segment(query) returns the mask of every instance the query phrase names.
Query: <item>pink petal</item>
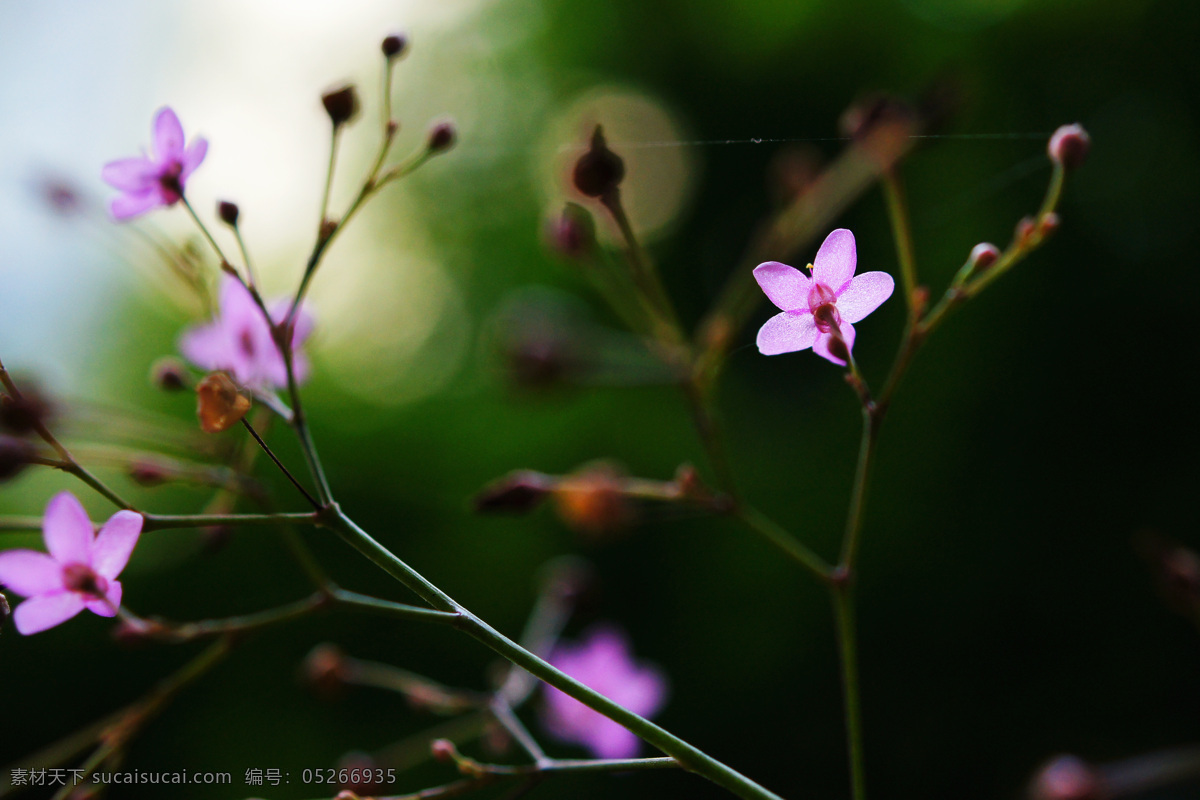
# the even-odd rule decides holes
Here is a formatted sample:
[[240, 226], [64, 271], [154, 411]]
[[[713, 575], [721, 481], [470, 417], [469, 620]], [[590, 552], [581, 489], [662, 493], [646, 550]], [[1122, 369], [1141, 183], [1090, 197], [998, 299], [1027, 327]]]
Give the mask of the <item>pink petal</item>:
[[238, 279], [227, 274], [223, 276], [220, 292], [220, 321], [227, 330], [232, 331], [247, 328], [253, 329], [257, 328], [266, 329], [267, 325], [261, 310], [255, 302], [249, 291]]
[[760, 265], [753, 270], [754, 277], [767, 296], [776, 306], [785, 311], [808, 310], [808, 298], [811, 286], [809, 278], [797, 269], [778, 262], [767, 262]]
[[230, 368], [228, 356], [230, 348], [229, 339], [218, 321], [210, 324], [193, 327], [184, 332], [179, 341], [180, 352], [190, 361], [200, 367], [207, 370]]
[[124, 221], [140, 215], [163, 205], [163, 201], [157, 191], [151, 190], [144, 193], [125, 194], [116, 198], [111, 202], [110, 209], [113, 217], [118, 221]]
[[614, 721], [598, 715], [594, 729], [583, 734], [580, 739], [598, 758], [609, 759], [622, 759], [636, 757], [641, 747], [641, 741], [637, 736]]
[[208, 147], [208, 143], [206, 139], [202, 137], [197, 137], [188, 146], [182, 160], [183, 168], [180, 175], [180, 182], [183, 182], [198, 168], [205, 158]]
[[158, 178], [158, 166], [149, 159], [142, 157], [135, 157], [110, 162], [103, 167], [101, 176], [104, 181], [113, 187], [126, 192], [139, 193], [150, 190]]
[[20, 549], [0, 553], [0, 584], [25, 597], [29, 597], [63, 590], [62, 565], [49, 555], [32, 550]]
[[888, 273], [876, 271], [862, 274], [853, 277], [849, 285], [837, 299], [836, 304], [843, 320], [852, 323], [860, 321], [872, 312], [892, 295], [894, 288], [894, 280]]
[[[832, 338], [831, 334], [820, 334], [813, 347], [815, 353], [838, 365], [845, 366], [846, 362], [832, 354], [829, 350], [829, 343]], [[852, 325], [843, 319], [840, 330], [848, 349], [852, 352], [856, 334]]]
[[142, 515], [127, 509], [118, 512], [105, 523], [92, 546], [91, 567], [99, 574], [111, 580], [115, 578], [124, 568], [136, 544], [144, 522]]
[[40, 632], [55, 626], [73, 617], [82, 611], [85, 606], [85, 602], [82, 596], [73, 592], [64, 591], [41, 595], [26, 600], [14, 610], [13, 617], [16, 629], [23, 635], [29, 635]]
[[108, 590], [104, 599], [90, 598], [85, 600], [86, 608], [96, 614], [103, 617], [114, 617], [120, 607], [123, 591], [123, 587], [119, 581], [113, 580], [109, 582]]
[[808, 313], [798, 313], [782, 312], [767, 320], [759, 330], [756, 342], [761, 353], [765, 355], [774, 355], [802, 350], [812, 346], [819, 334], [812, 315]]
[[160, 164], [172, 160], [183, 161], [184, 151], [185, 136], [180, 122], [174, 111], [168, 107], [164, 107], [157, 114], [154, 124], [154, 131], [155, 153]]
[[813, 279], [823, 283], [839, 295], [844, 291], [846, 285], [854, 275], [856, 264], [856, 247], [853, 234], [848, 229], [837, 229], [830, 233], [821, 246], [814, 260]]
[[62, 565], [74, 562], [91, 565], [91, 548], [94, 536], [93, 527], [85, 510], [73, 494], [64, 491], [52, 498], [46, 509], [43, 524], [44, 541], [51, 555]]
[[626, 708], [641, 716], [648, 717], [654, 715], [665, 703], [668, 693], [666, 677], [658, 670], [652, 667], [642, 667], [635, 673], [627, 677], [623, 683], [619, 700]]

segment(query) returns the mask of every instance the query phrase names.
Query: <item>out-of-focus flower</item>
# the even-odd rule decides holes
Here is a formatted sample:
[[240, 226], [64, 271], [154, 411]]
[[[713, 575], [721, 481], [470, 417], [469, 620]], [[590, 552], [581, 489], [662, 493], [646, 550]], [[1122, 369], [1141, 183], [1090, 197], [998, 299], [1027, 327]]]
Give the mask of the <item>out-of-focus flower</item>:
[[99, 616], [115, 617], [122, 598], [122, 585], [116, 578], [127, 563], [142, 530], [143, 516], [123, 509], [107, 521], [97, 536], [82, 504], [69, 492], [63, 492], [53, 497], [46, 509], [43, 526], [45, 544], [49, 553], [20, 549], [0, 553], [0, 583], [27, 598], [12, 614], [18, 632], [27, 635], [46, 630], [71, 618], [86, 608]]
[[[664, 704], [667, 696], [667, 680], [656, 667], [633, 660], [626, 636], [618, 629], [608, 626], [598, 626], [589, 631], [581, 642], [560, 644], [548, 661], [559, 670], [638, 715], [645, 717], [653, 716]], [[548, 731], [561, 740], [582, 745], [601, 758], [632, 758], [639, 752], [640, 740], [621, 725], [553, 687], [546, 686], [543, 722]]]
[[110, 208], [114, 218], [121, 221], [133, 218], [156, 208], [171, 206], [183, 197], [186, 181], [204, 159], [208, 145], [204, 137], [198, 137], [185, 147], [184, 131], [175, 112], [167, 106], [157, 113], [154, 124], [154, 146], [151, 154], [114, 161], [105, 165], [102, 172], [103, 181], [124, 193], [112, 201]]
[[885, 272], [870, 272], [855, 276], [856, 248], [853, 234], [847, 229], [836, 229], [825, 239], [811, 265], [811, 278], [793, 267], [777, 262], [765, 262], [754, 269], [754, 276], [767, 296], [782, 312], [769, 319], [758, 332], [757, 346], [764, 355], [773, 355], [813, 348], [814, 352], [836, 364], [844, 365], [847, 361], [839, 356], [841, 349], [834, 340], [841, 338], [846, 355], [853, 348], [855, 333], [852, 324], [866, 317], [893, 294], [894, 280]]
[[[287, 385], [286, 364], [266, 319], [244, 285], [235, 278], [225, 275], [222, 281], [220, 296], [220, 314], [212, 322], [189, 329], [180, 340], [180, 350], [187, 359], [207, 370], [226, 370], [242, 385], [255, 388], [271, 386], [282, 387]], [[303, 381], [308, 373], [308, 361], [299, 349], [312, 330], [312, 318], [302, 307], [296, 315], [292, 338], [293, 364], [297, 381]], [[272, 305], [271, 315], [276, 324], [282, 323], [288, 312], [288, 301], [284, 300]]]
[[1035, 777], [1029, 792], [1030, 800], [1101, 800], [1105, 795], [1102, 782], [1095, 769], [1076, 756], [1065, 755], [1056, 758], [1045, 766]]
[[1059, 127], [1053, 134], [1048, 143], [1048, 154], [1054, 163], [1061, 164], [1065, 169], [1072, 170], [1077, 168], [1083, 164], [1090, 148], [1090, 137], [1081, 125], [1076, 123]]

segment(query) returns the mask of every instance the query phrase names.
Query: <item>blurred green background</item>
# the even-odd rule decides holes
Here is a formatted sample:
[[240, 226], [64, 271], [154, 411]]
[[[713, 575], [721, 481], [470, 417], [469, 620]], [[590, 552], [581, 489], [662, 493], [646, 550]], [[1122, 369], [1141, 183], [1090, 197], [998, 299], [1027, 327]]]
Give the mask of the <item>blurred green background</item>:
[[[1061, 751], [1103, 762], [1196, 741], [1200, 708], [1197, 631], [1163, 603], [1133, 541], [1147, 530], [1196, 546], [1197, 428], [1191, 411], [1197, 350], [1198, 21], [1193, 3], [1126, 0], [793, 2], [500, 0], [449, 4], [441, 17], [398, 4], [360, 3], [336, 13], [319, 4], [269, 4], [242, 16], [219, 4], [178, 4], [73, 52], [76, 66], [132, 50], [132, 74], [178, 45], [172, 75], [100, 119], [109, 149], [64, 174], [97, 197], [102, 161], [137, 152], [156, 104], [177, 103], [186, 128], [210, 136], [213, 155], [191, 189], [202, 212], [217, 198], [238, 200], [269, 287], [293, 286], [316, 219], [326, 129], [315, 97], [342, 76], [358, 80], [366, 109], [350, 138], [334, 206], [344, 207], [377, 135], [377, 40], [396, 27], [411, 30], [414, 49], [399, 68], [396, 109], [405, 126], [400, 149], [419, 146], [425, 121], [445, 110], [461, 122], [459, 147], [377, 201], [332, 253], [313, 289], [320, 330], [306, 406], [341, 506], [394, 551], [506, 634], [520, 631], [547, 559], [576, 552], [593, 562], [597, 584], [569, 632], [605, 618], [628, 628], [636, 651], [669, 673], [673, 694], [658, 722], [786, 797], [843, 798], [847, 792], [836, 654], [828, 601], [820, 586], [735, 522], [658, 508], [626, 536], [600, 541], [574, 535], [546, 508], [527, 518], [478, 518], [469, 498], [492, 478], [521, 467], [562, 474], [595, 457], [615, 458], [633, 474], [666, 480], [686, 460], [710, 475], [679, 392], [650, 380], [626, 341], [591, 332], [588, 340], [619, 349], [623, 366], [582, 385], [535, 392], [514, 387], [500, 354], [518, 303], [553, 301], [590, 326], [616, 325], [578, 271], [546, 252], [541, 227], [565, 196], [560, 171], [589, 121], [614, 108], [614, 148], [630, 157], [628, 189], [685, 322], [699, 319], [772, 204], [772, 176], [785, 152], [836, 154], [839, 113], [874, 89], [915, 97], [932, 85], [953, 85], [960, 100], [939, 138], [923, 139], [905, 165], [921, 279], [938, 294], [977, 241], [1007, 242], [1016, 220], [1036, 209], [1049, 173], [1044, 141], [1058, 124], [1080, 121], [1094, 138], [1088, 165], [1068, 182], [1055, 239], [937, 331], [912, 368], [885, 427], [864, 530], [859, 614], [868, 773], [873, 795], [930, 798], [1014, 798], [1040, 762]], [[187, 797], [320, 797], [297, 780], [300, 769], [333, 766], [347, 750], [375, 751], [433, 723], [396, 696], [363, 689], [325, 703], [299, 683], [299, 661], [319, 641], [461, 685], [484, 689], [493, 660], [481, 646], [449, 630], [334, 613], [255, 635], [184, 695], [129, 748], [126, 769], [232, 771], [234, 788], [187, 787]], [[0, 247], [0, 358], [70, 399], [64, 430], [85, 441], [106, 429], [71, 416], [90, 403], [171, 416], [187, 431], [193, 400], [153, 390], [145, 375], [188, 323], [187, 307], [161, 294], [163, 269], [134, 237], [38, 207], [30, 182], [59, 163], [49, 154], [5, 167], [45, 240], [77, 239], [108, 294], [87, 314], [37, 288], [33, 232]], [[836, 553], [857, 448], [859, 411], [838, 370], [810, 353], [764, 358], [752, 346], [765, 306], [739, 335], [719, 397], [733, 463], [747, 498], [827, 556]], [[6, 624], [0, 637], [0, 762], [7, 763], [129, 702], [203, 646], [115, 646], [108, 623], [90, 615], [26, 639]], [[126, 604], [139, 613], [189, 620], [254, 611], [301, 596], [308, 587], [279, 541], [266, 530], [240, 530], [216, 553], [187, 531], [146, 535], [124, 579]], [[725, 797], [697, 777], [659, 774], [546, 781], [536, 797]], [[282, 92], [304, 127], [262, 128], [218, 120], [224, 91], [270, 92], [254, 66], [301, 76]], [[856, 233], [860, 270], [897, 270], [882, 197], [874, 188], [837, 222]], [[869, 381], [882, 382], [904, 319], [898, 296], [859, 326], [856, 352]], [[328, 535], [305, 536], [343, 586], [400, 599], [405, 593]], [[71, 487], [99, 520], [109, 508], [60, 476], [28, 473], [0, 490], [3, 511], [37, 514], [54, 491]], [[140, 489], [105, 471], [143, 507], [167, 514], [199, 510], [208, 495], [180, 488]], [[264, 40], [301, 29], [289, 15], [306, 15], [304, 48], [342, 59], [317, 69]], [[284, 148], [292, 130], [313, 145], [292, 169], [255, 169], [256, 148]], [[241, 778], [250, 768], [290, 770], [291, 785], [251, 789]], [[402, 774], [395, 793], [453, 778], [446, 766]], [[21, 2], [1, 23], [11, 36], [39, 12]], [[282, 504], [302, 508], [291, 489], [260, 464]], [[106, 105], [127, 89], [101, 81], [92, 91]], [[181, 210], [148, 221], [184, 233]], [[280, 456], [300, 469], [299, 451], [277, 434]], [[164, 797], [164, 790], [131, 786], [117, 797]], [[754, 138], [793, 140], [786, 143], [690, 144]], [[15, 70], [0, 79], [17, 87], [36, 76]], [[50, 90], [32, 100], [53, 107], [64, 95]], [[1195, 797], [1196, 786], [1154, 796]], [[372, 25], [348, 24], [359, 6]], [[260, 60], [236, 61], [240, 45]]]

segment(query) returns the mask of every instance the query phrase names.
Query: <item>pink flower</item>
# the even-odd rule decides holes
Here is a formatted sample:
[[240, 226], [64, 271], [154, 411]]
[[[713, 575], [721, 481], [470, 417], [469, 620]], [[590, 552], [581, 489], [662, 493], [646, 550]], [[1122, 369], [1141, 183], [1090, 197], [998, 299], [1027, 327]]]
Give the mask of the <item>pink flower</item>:
[[185, 137], [180, 121], [172, 109], [164, 107], [157, 113], [154, 124], [154, 154], [114, 161], [105, 165], [102, 172], [102, 180], [124, 193], [112, 201], [111, 211], [115, 219], [122, 221], [138, 216], [155, 208], [171, 206], [182, 198], [186, 181], [203, 160], [207, 150], [207, 141], [201, 137], [195, 138], [185, 149]]
[[51, 499], [46, 509], [43, 525], [45, 543], [49, 553], [20, 549], [0, 553], [0, 584], [28, 598], [13, 613], [14, 624], [21, 634], [28, 635], [48, 629], [71, 618], [86, 608], [99, 616], [114, 617], [121, 603], [122, 585], [116, 579], [128, 561], [142, 529], [143, 517], [134, 511], [122, 510], [112, 516], [97, 535], [83, 507], [70, 492], [62, 492]]
[[[184, 333], [180, 341], [180, 350], [186, 358], [205, 370], [227, 370], [240, 384], [255, 388], [270, 386], [283, 387], [287, 385], [286, 364], [266, 319], [244, 285], [232, 276], [226, 275], [222, 279], [219, 316], [210, 323], [194, 327]], [[308, 361], [298, 349], [312, 331], [312, 317], [301, 308], [295, 318], [292, 342], [294, 365], [297, 380], [304, 380], [308, 371]], [[271, 316], [277, 325], [284, 320], [290, 307], [289, 301], [282, 300], [272, 305]]]
[[839, 331], [848, 351], [853, 347], [855, 332], [852, 324], [866, 317], [892, 294], [895, 281], [885, 272], [870, 272], [855, 276], [856, 250], [853, 234], [847, 229], [836, 229], [825, 239], [811, 266], [812, 277], [780, 262], [765, 262], [754, 269], [754, 276], [770, 300], [783, 311], [763, 324], [757, 336], [758, 349], [766, 356], [812, 348], [818, 354], [836, 364], [845, 365], [846, 361], [830, 353], [830, 343], [835, 331]]
[[[666, 679], [656, 667], [632, 660], [627, 639], [623, 633], [612, 627], [598, 626], [591, 629], [580, 643], [559, 645], [548, 661], [559, 670], [640, 716], [649, 717], [658, 711], [665, 702], [667, 691]], [[600, 758], [620, 759], [635, 757], [641, 745], [639, 738], [616, 722], [591, 709], [557, 689], [546, 685], [543, 724], [558, 739], [584, 746]]]

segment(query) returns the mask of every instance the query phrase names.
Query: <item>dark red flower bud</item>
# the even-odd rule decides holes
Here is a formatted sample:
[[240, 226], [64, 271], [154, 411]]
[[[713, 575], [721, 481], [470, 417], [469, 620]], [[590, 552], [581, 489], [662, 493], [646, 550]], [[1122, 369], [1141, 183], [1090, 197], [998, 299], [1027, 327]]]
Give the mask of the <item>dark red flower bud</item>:
[[455, 145], [457, 137], [457, 130], [453, 120], [445, 119], [436, 122], [431, 126], [427, 135], [427, 148], [430, 153], [439, 153], [447, 151]]
[[594, 219], [588, 211], [576, 203], [567, 203], [561, 215], [548, 224], [546, 237], [551, 248], [563, 256], [572, 259], [580, 259], [589, 255], [596, 249], [596, 231]]
[[549, 476], [529, 470], [519, 470], [511, 473], [490, 484], [477, 494], [473, 500], [473, 505], [476, 512], [483, 513], [508, 513], [521, 514], [531, 512], [546, 498], [553, 489], [555, 481]]
[[984, 242], [976, 245], [971, 251], [969, 258], [970, 262], [974, 265], [975, 270], [982, 272], [990, 267], [1000, 256], [1000, 251], [994, 244]]
[[343, 755], [338, 761], [336, 766], [339, 783], [344, 790], [353, 792], [357, 795], [373, 795], [382, 784], [373, 778], [379, 768], [379, 763], [367, 753], [359, 751], [352, 751]]
[[839, 359], [848, 363], [850, 359], [850, 353], [843, 338], [838, 333], [829, 338], [828, 347], [830, 354]]
[[327, 698], [335, 697], [342, 691], [350, 676], [351, 666], [342, 651], [332, 644], [324, 643], [316, 646], [306, 657], [302, 666], [303, 680], [318, 694]]
[[624, 160], [615, 153], [608, 149], [601, 126], [597, 125], [593, 133], [589, 149], [576, 162], [573, 172], [573, 181], [576, 188], [586, 196], [599, 198], [608, 194], [617, 189], [625, 174]]
[[399, 57], [406, 53], [408, 46], [408, 41], [406, 36], [402, 34], [393, 34], [384, 38], [381, 45], [382, 52], [387, 59], [394, 59]]
[[341, 126], [355, 117], [359, 109], [359, 103], [354, 85], [348, 85], [329, 91], [322, 96], [322, 103], [335, 128]]
[[1031, 243], [1037, 231], [1037, 225], [1034, 219], [1029, 216], [1025, 216], [1018, 223], [1015, 230], [1015, 238], [1018, 246], [1025, 247]]
[[236, 227], [238, 223], [239, 213], [239, 208], [235, 203], [228, 201], [220, 201], [218, 204], [218, 216], [225, 224], [231, 227]]
[[4, 435], [0, 435], [0, 482], [12, 479], [22, 472], [32, 461], [36, 456], [36, 452], [33, 446], [27, 441]]
[[161, 389], [165, 391], [179, 391], [189, 388], [191, 380], [186, 368], [178, 359], [168, 358], [157, 360], [152, 367], [151, 374], [152, 382]]
[[444, 763], [449, 763], [454, 761], [457, 755], [457, 749], [451, 741], [445, 738], [434, 740], [430, 746], [430, 751], [433, 758], [438, 761]]
[[52, 413], [52, 407], [48, 399], [37, 389], [29, 388], [22, 392], [20, 396], [0, 395], [0, 428], [17, 435], [26, 435], [35, 431], [39, 425], [44, 424]]
[[1080, 124], [1076, 123], [1059, 127], [1050, 138], [1048, 145], [1048, 153], [1052, 161], [1068, 170], [1076, 169], [1083, 164], [1090, 148], [1090, 137]]
[[173, 477], [173, 472], [166, 466], [149, 459], [141, 459], [129, 465], [129, 475], [132, 480], [140, 485], [150, 487], [161, 485]]
[[1060, 226], [1061, 222], [1059, 215], [1054, 212], [1048, 212], [1039, 220], [1038, 227], [1038, 232], [1040, 236], [1045, 237], [1049, 236], [1056, 232]]
[[636, 512], [624, 489], [621, 472], [609, 463], [598, 463], [586, 466], [571, 475], [564, 477], [558, 484], [554, 492], [558, 514], [567, 525], [584, 534], [595, 536], [613, 533], [632, 524]]

